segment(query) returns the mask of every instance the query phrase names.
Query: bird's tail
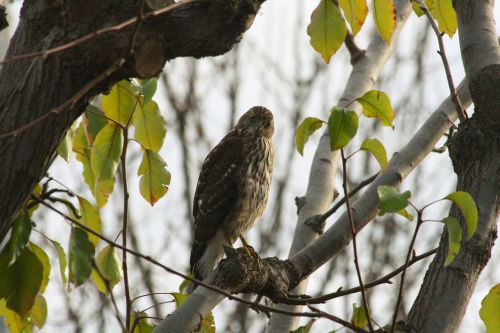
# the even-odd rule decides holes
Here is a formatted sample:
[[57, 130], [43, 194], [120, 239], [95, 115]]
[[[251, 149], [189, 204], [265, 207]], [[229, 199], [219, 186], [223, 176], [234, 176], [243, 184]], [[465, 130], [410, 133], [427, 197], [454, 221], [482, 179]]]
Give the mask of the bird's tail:
[[[222, 257], [224, 253], [223, 246], [226, 242], [213, 241], [213, 240], [207, 243], [193, 243], [190, 259], [190, 271], [196, 279], [200, 280], [204, 280], [212, 271], [216, 265]], [[192, 282], [187, 288], [187, 292], [191, 293], [198, 285]]]

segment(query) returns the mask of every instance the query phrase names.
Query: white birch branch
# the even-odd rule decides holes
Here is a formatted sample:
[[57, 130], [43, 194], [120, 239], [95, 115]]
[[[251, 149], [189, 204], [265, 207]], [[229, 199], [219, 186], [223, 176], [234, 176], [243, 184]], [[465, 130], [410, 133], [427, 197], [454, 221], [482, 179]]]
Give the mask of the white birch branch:
[[[326, 130], [320, 140], [311, 167], [308, 185], [304, 203], [299, 212], [293, 241], [289, 253], [289, 257], [293, 256], [318, 237], [318, 233], [310, 227], [303, 223], [310, 217], [324, 213], [330, 206], [332, 201], [335, 187], [335, 176], [337, 172], [340, 156], [340, 151], [330, 152], [328, 131]], [[354, 65], [343, 93], [339, 101], [339, 106], [345, 106], [368, 91], [373, 88], [380, 72], [392, 52], [392, 46], [412, 10], [408, 0], [395, 1], [397, 19], [390, 46], [375, 32], [366, 52]], [[275, 314], [271, 318], [268, 329], [268, 333], [276, 333], [287, 332], [297, 326], [299, 318]], [[308, 279], [304, 279], [291, 293], [302, 294], [307, 294]], [[302, 306], [281, 304], [276, 306], [284, 310], [298, 312]], [[359, 115], [361, 110], [356, 102], [353, 107]]]
[[[432, 150], [439, 140], [449, 128], [451, 123], [456, 120], [455, 106], [448, 97], [422, 126], [404, 148], [393, 156], [385, 172], [379, 176], [354, 204], [352, 208], [357, 230], [362, 229], [377, 213], [378, 197], [375, 189], [380, 185], [389, 185], [398, 186], [401, 182]], [[303, 275], [310, 274], [330, 259], [336, 256], [349, 242], [351, 238], [351, 232], [348, 220], [345, 214], [320, 237], [294, 256], [290, 260]], [[199, 286], [190, 298], [180, 307], [164, 319], [160, 325], [156, 328], [155, 333], [180, 332], [189, 332], [197, 328], [201, 318], [218, 305], [225, 297], [219, 293]], [[466, 82], [462, 81], [458, 88], [458, 94], [465, 108], [472, 104]]]

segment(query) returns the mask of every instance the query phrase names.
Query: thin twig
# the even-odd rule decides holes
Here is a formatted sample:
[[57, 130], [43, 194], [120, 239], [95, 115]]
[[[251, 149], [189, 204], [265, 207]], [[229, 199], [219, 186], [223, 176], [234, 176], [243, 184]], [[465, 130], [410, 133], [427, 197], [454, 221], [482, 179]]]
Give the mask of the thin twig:
[[[128, 144], [128, 129], [133, 115], [139, 102], [139, 98], [136, 98], [136, 101], [130, 116], [123, 130], [123, 150], [121, 156], [121, 160], [123, 195], [123, 212], [122, 235], [122, 244], [124, 248], [127, 248], [127, 241], [129, 196], [127, 178], [127, 173], [126, 160]], [[131, 304], [130, 288], [129, 281], [127, 259], [127, 251], [123, 250], [122, 253], [122, 267], [124, 279], [125, 298], [126, 306], [126, 333], [130, 332]], [[140, 0], [138, 6], [138, 12], [136, 17], [137, 23], [134, 28], [130, 41], [129, 50], [129, 55], [134, 54], [134, 46], [141, 26], [144, 19], [144, 0]]]
[[357, 232], [355, 229], [350, 202], [347, 181], [347, 160], [345, 157], [343, 149], [341, 149], [341, 155], [343, 171], [343, 183], [344, 195], [346, 199], [347, 212], [351, 227], [353, 246], [354, 257], [354, 261], [358, 279], [359, 284], [361, 288], [361, 293], [363, 301], [363, 305], [367, 319], [368, 327], [370, 332], [373, 333], [374, 331], [372, 325], [368, 302], [365, 289], [362, 278], [358, 260], [357, 245], [356, 238]]
[[325, 318], [340, 324], [358, 333], [367, 333], [367, 331], [361, 328], [357, 327], [349, 322], [321, 310], [317, 308], [312, 306], [308, 306], [311, 310], [320, 314]]
[[[348, 288], [350, 289], [341, 290], [316, 297], [298, 298], [288, 298], [282, 303], [293, 305], [300, 305], [319, 304], [324, 303], [329, 300], [359, 292], [361, 291], [361, 287]], [[375, 280], [364, 285], [365, 289], [371, 288], [381, 284], [391, 283], [391, 279], [400, 273], [408, 267], [412, 266], [415, 263], [436, 253], [437, 248], [413, 257], [406, 265], [406, 263], [402, 265], [393, 271]]]
[[49, 209], [61, 216], [66, 220], [74, 224], [88, 232], [98, 237], [105, 242], [138, 257], [147, 261], [161, 268], [170, 273], [188, 280], [215, 292], [219, 293], [230, 299], [258, 309], [268, 315], [271, 313], [277, 313], [292, 316], [315, 318], [323, 317], [322, 315], [312, 312], [298, 312], [288, 311], [277, 308], [267, 306], [246, 300], [236, 296], [222, 289], [182, 273], [162, 264], [149, 256], [147, 256], [134, 250], [123, 247], [121, 244], [117, 243], [95, 231], [87, 226], [81, 223], [47, 203], [33, 193], [30, 197], [36, 200]]
[[402, 271], [400, 284], [395, 308], [393, 316], [391, 328], [390, 332], [393, 333], [395, 329], [396, 322], [400, 304], [401, 303], [405, 277], [406, 273], [408, 267], [415, 243], [417, 234], [422, 223], [422, 210], [417, 210], [418, 217], [414, 233], [411, 241], [409, 246], [403, 271]]
[[[327, 217], [328, 218], [336, 212], [340, 207], [346, 203], [346, 197], [344, 197], [338, 201], [334, 206], [318, 218], [320, 222], [326, 221]], [[377, 173], [364, 180], [349, 192], [349, 199], [353, 196], [363, 188], [373, 182], [379, 174], [380, 173]]]
[[126, 332], [125, 329], [125, 325], [123, 324], [117, 304], [108, 281], [104, 276], [97, 266], [95, 260], [92, 260], [92, 265], [94, 269], [100, 277], [104, 283], [111, 300], [111, 302], [115, 311], [115, 315], [120, 326], [123, 331]]
[[130, 328], [131, 302], [129, 283], [127, 261], [127, 241], [128, 217], [128, 207], [129, 195], [127, 181], [127, 177], [126, 158], [128, 143], [128, 129], [126, 126], [123, 130], [123, 149], [121, 157], [121, 163], [123, 194], [123, 210], [122, 233], [122, 244], [123, 248], [122, 255], [122, 267], [124, 278], [124, 284], [126, 304], [126, 332], [128, 333]]
[[429, 10], [423, 1], [424, 0], [416, 0], [421, 9], [423, 10], [432, 28], [436, 35], [438, 41], [439, 47], [438, 53], [441, 57], [446, 74], [446, 76], [450, 92], [450, 97], [452, 101], [455, 105], [458, 117], [461, 123], [467, 119], [467, 115], [461, 104], [454, 84], [446, 54], [443, 41], [442, 34], [439, 30]]

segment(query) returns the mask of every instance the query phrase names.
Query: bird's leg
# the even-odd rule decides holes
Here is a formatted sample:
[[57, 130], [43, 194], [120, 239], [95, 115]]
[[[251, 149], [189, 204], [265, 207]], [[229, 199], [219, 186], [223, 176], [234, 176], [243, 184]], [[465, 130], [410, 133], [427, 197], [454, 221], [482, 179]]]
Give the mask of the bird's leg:
[[239, 237], [243, 244], [243, 247], [249, 256], [258, 256], [258, 255], [253, 247], [248, 244], [242, 235], [239, 236]]

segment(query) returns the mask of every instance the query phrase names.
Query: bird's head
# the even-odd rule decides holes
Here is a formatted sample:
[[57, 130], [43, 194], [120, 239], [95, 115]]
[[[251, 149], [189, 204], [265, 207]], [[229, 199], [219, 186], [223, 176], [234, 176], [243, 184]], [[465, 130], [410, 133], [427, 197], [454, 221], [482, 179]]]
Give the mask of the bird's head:
[[253, 107], [240, 117], [240, 118], [234, 129], [246, 135], [257, 136], [264, 136], [270, 139], [274, 132], [274, 125], [273, 116], [271, 112], [267, 108], [260, 106]]

